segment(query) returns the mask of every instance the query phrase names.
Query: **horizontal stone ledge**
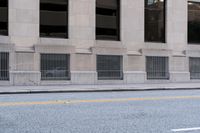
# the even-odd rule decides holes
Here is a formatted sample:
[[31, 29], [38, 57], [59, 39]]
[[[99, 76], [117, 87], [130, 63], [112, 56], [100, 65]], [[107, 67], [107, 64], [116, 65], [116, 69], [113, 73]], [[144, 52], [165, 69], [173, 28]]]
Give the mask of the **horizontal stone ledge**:
[[75, 74], [79, 73], [83, 74], [87, 73], [86, 74], [88, 73], [89, 74], [94, 74], [95, 73], [96, 74], [98, 72], [94, 71], [71, 71], [71, 73], [75, 73]]
[[10, 71], [11, 74], [41, 74], [41, 72], [39, 71]]
[[143, 71], [124, 71], [124, 74], [145, 74], [147, 72]]
[[74, 53], [76, 52], [75, 48], [76, 47], [71, 45], [57, 44], [35, 44], [34, 46], [35, 52], [40, 53]]

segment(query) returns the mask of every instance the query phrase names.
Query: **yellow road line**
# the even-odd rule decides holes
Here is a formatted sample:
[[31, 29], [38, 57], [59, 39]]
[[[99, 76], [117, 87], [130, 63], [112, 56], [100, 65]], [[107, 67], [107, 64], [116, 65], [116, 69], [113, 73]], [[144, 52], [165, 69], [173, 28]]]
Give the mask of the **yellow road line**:
[[116, 99], [118, 98], [108, 99], [100, 99], [84, 100], [64, 100], [48, 101], [41, 101], [25, 102], [0, 102], [0, 107], [5, 106], [19, 106], [42, 105], [49, 105], [66, 104], [73, 104], [90, 103], [103, 103], [120, 102], [137, 101], [151, 101], [168, 100], [173, 100], [190, 99], [200, 99], [200, 96], [167, 96], [165, 97], [149, 97], [143, 98], [145, 97], [141, 98], [122, 98]]

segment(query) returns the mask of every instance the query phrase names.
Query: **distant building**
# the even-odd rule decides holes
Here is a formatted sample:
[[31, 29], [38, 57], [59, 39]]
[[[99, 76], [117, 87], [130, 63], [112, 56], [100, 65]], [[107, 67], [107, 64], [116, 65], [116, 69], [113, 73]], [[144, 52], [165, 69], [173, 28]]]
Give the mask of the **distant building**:
[[0, 0], [0, 85], [31, 85], [72, 84], [123, 84], [146, 83], [190, 82], [200, 82], [200, 0], [103, 0]]

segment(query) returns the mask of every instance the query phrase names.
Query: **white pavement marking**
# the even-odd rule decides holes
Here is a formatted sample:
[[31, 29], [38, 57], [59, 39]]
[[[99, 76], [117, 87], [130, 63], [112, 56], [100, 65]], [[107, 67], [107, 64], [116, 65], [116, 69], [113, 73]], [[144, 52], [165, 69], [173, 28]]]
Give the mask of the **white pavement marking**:
[[194, 131], [200, 130], [200, 127], [196, 127], [192, 128], [187, 128], [177, 129], [173, 129], [170, 131], [175, 132], [181, 132]]

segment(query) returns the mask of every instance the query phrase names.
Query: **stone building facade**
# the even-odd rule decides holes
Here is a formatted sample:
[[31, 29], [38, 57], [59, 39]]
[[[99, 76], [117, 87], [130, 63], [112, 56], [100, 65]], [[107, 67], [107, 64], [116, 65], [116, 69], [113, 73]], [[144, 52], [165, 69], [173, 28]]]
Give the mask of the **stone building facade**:
[[[165, 6], [164, 10], [165, 14], [165, 32], [164, 30], [165, 41], [161, 42], [145, 41], [145, 0], [120, 0], [119, 5], [119, 35], [117, 40], [107, 39], [97, 39], [97, 21], [97, 4], [96, 0], [68, 0], [67, 31], [67, 38], [47, 37], [41, 36], [41, 0], [8, 0], [8, 35], [0, 35], [0, 53], [8, 53], [8, 78], [0, 81], [0, 85], [40, 85], [63, 84], [124, 84], [147, 83], [191, 82], [199, 82], [200, 77], [192, 78], [191, 73], [190, 59], [196, 59], [197, 63], [200, 56], [200, 45], [188, 43], [188, 14], [194, 15], [188, 12], [188, 8], [190, 4], [187, 0], [165, 0]], [[54, 54], [59, 56], [57, 58], [61, 58], [68, 62], [66, 71], [66, 65], [59, 66], [60, 62], [56, 63], [58, 67], [50, 68], [47, 71], [52, 74], [57, 68], [59, 73], [64, 69], [63, 73], [68, 73], [61, 77], [69, 77], [67, 78], [45, 78], [45, 72], [42, 78], [42, 63], [48, 55], [52, 59]], [[147, 69], [154, 69], [150, 67], [155, 67], [155, 74], [148, 75]], [[111, 68], [102, 67], [97, 65], [108, 65], [111, 59], [116, 60], [111, 63]], [[196, 63], [193, 67], [197, 67], [196, 73], [198, 73], [198, 68], [200, 64]], [[160, 73], [167, 72], [163, 75], [156, 72], [162, 66]], [[102, 21], [110, 22], [113, 21], [105, 18]], [[111, 57], [105, 61], [103, 56]], [[1, 66], [5, 65], [5, 61], [1, 61]], [[161, 62], [156, 67], [156, 60]], [[56, 17], [55, 20], [49, 20], [46, 22], [57, 21]], [[55, 59], [51, 64], [56, 64]], [[198, 0], [190, 0], [198, 3]], [[200, 10], [197, 6], [194, 10]], [[0, 13], [0, 19], [4, 19], [3, 18]], [[99, 29], [99, 33], [104, 32]], [[47, 2], [54, 0], [46, 0]], [[58, 55], [66, 55], [62, 57]], [[149, 0], [150, 3], [154, 0]], [[3, 7], [0, 11], [3, 12]], [[50, 76], [55, 77], [49, 74]]]

